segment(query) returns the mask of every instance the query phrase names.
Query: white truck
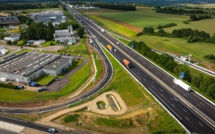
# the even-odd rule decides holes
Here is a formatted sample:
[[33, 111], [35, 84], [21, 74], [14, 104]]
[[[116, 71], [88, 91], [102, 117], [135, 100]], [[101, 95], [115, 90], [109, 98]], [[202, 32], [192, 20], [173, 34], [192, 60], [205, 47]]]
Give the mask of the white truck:
[[177, 85], [184, 89], [185, 91], [190, 92], [191, 91], [191, 87], [182, 81], [183, 80], [178, 79], [174, 79], [173, 82]]

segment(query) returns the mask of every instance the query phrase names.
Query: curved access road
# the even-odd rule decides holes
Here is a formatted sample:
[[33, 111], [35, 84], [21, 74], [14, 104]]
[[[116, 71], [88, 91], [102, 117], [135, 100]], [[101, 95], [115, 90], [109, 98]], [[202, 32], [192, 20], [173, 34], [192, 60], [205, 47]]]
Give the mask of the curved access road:
[[[67, 6], [67, 8], [83, 26], [85, 28], [89, 29], [93, 34], [99, 40], [103, 46], [107, 49], [107, 44], [109, 44], [118, 51], [109, 51], [125, 68], [140, 84], [144, 86], [151, 95], [153, 95], [156, 100], [176, 119], [186, 130], [192, 133], [204, 133], [211, 134], [215, 133], [215, 106], [194, 92], [190, 93], [175, 85], [173, 82], [174, 77], [173, 77], [163, 70], [127, 46], [120, 42], [116, 39], [109, 35], [109, 33], [96, 24], [91, 20], [77, 12], [76, 10], [72, 9]], [[122, 59], [128, 59], [132, 64], [132, 68], [128, 68], [123, 64]], [[176, 97], [179, 101], [175, 101]]]
[[[113, 69], [112, 65], [107, 57], [103, 51], [98, 44], [97, 45], [96, 39], [92, 38], [94, 47], [98, 52], [101, 56], [104, 61], [106, 68], [105, 72], [106, 72], [104, 77], [101, 82], [102, 83], [97, 84], [94, 88], [87, 92], [81, 95], [68, 100], [67, 101], [55, 104], [41, 107], [21, 108], [2, 107], [0, 107], [0, 112], [5, 113], [14, 113], [18, 114], [25, 113], [39, 113], [51, 111], [67, 107], [72, 104], [74, 104], [90, 97], [97, 93], [97, 92], [101, 90], [108, 84], [112, 77], [113, 73]], [[87, 33], [91, 34], [90, 32]]]

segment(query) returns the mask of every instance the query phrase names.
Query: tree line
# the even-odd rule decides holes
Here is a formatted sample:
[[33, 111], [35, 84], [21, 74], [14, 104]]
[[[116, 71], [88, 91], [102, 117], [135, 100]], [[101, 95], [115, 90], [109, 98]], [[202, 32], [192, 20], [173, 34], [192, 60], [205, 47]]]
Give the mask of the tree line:
[[186, 14], [208, 14], [204, 11], [199, 9], [200, 10], [190, 10], [178, 9], [171, 7], [161, 7], [157, 6], [159, 7], [155, 7], [155, 11], [158, 13], [174, 14], [181, 14], [179, 15]]
[[166, 54], [161, 54], [163, 55], [158, 54], [155, 52], [143, 42], [132, 41], [128, 44], [131, 46], [133, 44], [135, 50], [144, 56], [148, 58], [165, 69], [166, 70], [175, 74], [178, 76], [179, 76], [181, 72], [185, 72], [183, 73], [185, 74], [183, 79], [190, 83], [197, 88], [201, 92], [208, 95], [210, 98], [215, 99], [215, 78], [212, 77], [204, 74], [202, 73], [196, 73], [195, 71], [191, 71], [189, 67], [190, 66], [188, 66], [184, 64], [177, 64], [176, 61], [174, 61], [173, 57], [170, 56]]
[[56, 3], [51, 2], [47, 3], [23, 3], [25, 4], [21, 3], [23, 4], [18, 3], [14, 4], [6, 4], [4, 3], [5, 4], [0, 4], [0, 10], [18, 10], [27, 9], [31, 9], [46, 8], [58, 8], [59, 4], [60, 3]]
[[197, 21], [205, 19], [210, 19], [211, 17], [212, 16], [206, 15], [205, 16], [197, 15], [199, 16], [195, 15], [190, 15], [190, 20], [193, 21]]
[[105, 3], [92, 3], [92, 6], [103, 8], [112, 9], [116, 10], [131, 11], [136, 11], [136, 6], [131, 4], [127, 5], [128, 4], [119, 4]]
[[160, 25], [156, 28], [158, 29], [167, 28], [175, 26], [177, 26], [177, 24], [173, 23], [168, 23], [170, 24]]
[[210, 34], [203, 31], [195, 30], [190, 29], [192, 28], [184, 28], [176, 30], [174, 30], [170, 33], [168, 33], [162, 29], [159, 29], [156, 33], [153, 27], [145, 27], [142, 32], [138, 33], [137, 36], [139, 36], [143, 34], [153, 35], [158, 36], [166, 37], [179, 38], [187, 39], [187, 42], [191, 43], [196, 42], [202, 42], [211, 43], [215, 44], [215, 34], [211, 37], [210, 38]]
[[210, 60], [215, 62], [215, 55], [211, 54], [207, 55], [204, 56], [204, 57]]
[[51, 40], [53, 39], [54, 28], [51, 22], [48, 23], [48, 25], [46, 25], [41, 22], [39, 23], [31, 23], [27, 29], [23, 29], [20, 31], [21, 35], [20, 34], [20, 39], [31, 40], [36, 40], [40, 39]]

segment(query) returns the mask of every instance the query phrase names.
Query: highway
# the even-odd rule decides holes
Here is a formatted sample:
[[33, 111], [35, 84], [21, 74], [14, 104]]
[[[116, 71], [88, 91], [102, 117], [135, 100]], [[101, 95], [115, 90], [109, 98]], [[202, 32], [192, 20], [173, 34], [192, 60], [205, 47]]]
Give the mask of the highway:
[[[132, 63], [133, 67], [132, 69], [127, 69], [149, 92], [158, 99], [160, 103], [177, 118], [177, 120], [191, 132], [200, 133], [206, 133], [210, 134], [215, 133], [214, 127], [215, 113], [215, 109], [214, 105], [202, 98], [194, 92], [189, 93], [177, 86], [173, 82], [173, 77], [169, 75], [165, 72], [144, 58], [128, 47], [121, 43], [116, 45], [117, 40], [111, 36], [106, 32], [101, 32], [101, 28], [85, 17], [84, 17], [76, 11], [72, 9], [69, 9], [70, 11], [75, 17], [84, 27], [87, 31], [91, 31], [91, 32], [102, 44], [106, 49], [106, 45], [109, 44], [116, 48], [117, 52], [114, 51], [110, 52], [118, 61], [122, 63], [122, 59], [126, 58]], [[174, 101], [175, 96], [181, 101], [178, 102]]]
[[0, 120], [2, 121], [11, 123], [16, 124], [18, 125], [27, 127], [42, 131], [47, 132], [49, 131], [47, 130], [51, 127], [40, 125], [41, 124], [37, 124], [30, 122], [22, 120], [16, 119], [11, 118], [3, 116], [0, 116]]

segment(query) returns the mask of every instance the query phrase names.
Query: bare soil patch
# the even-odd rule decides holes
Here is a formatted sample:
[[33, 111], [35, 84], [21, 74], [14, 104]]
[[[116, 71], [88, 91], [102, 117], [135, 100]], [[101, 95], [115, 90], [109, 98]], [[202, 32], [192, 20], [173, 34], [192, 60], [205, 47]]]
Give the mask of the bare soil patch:
[[98, 16], [101, 18], [106, 19], [113, 22], [123, 26], [132, 30], [136, 32], [141, 32], [142, 30], [142, 28], [137, 27], [133, 25], [120, 21], [113, 19], [102, 16]]

